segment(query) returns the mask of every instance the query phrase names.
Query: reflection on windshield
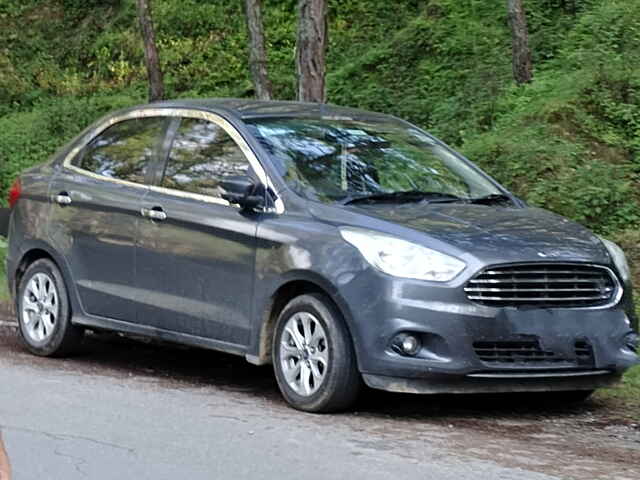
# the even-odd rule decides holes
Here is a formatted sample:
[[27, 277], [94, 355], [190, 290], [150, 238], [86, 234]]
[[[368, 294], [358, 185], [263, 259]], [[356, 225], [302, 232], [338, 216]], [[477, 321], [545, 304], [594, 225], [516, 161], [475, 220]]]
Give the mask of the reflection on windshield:
[[488, 180], [421, 131], [392, 120], [377, 121], [308, 119], [304, 118], [269, 118], [252, 120], [249, 125], [252, 132], [270, 154], [281, 174], [292, 189], [306, 198], [325, 201], [337, 201], [364, 195], [387, 194], [397, 192], [428, 192], [463, 198], [474, 198], [501, 193]]

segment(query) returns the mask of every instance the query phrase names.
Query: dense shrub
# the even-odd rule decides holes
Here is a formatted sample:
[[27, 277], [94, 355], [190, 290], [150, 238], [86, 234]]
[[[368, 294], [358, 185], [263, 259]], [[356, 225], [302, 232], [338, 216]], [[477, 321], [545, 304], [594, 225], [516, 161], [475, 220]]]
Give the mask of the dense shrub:
[[0, 117], [0, 189], [3, 203], [6, 197], [6, 193], [16, 175], [23, 170], [44, 161], [67, 141], [75, 136], [85, 127], [98, 118], [115, 109], [142, 102], [142, 95], [134, 92], [130, 94], [106, 95], [96, 95], [89, 97], [73, 97], [53, 98], [41, 101], [30, 111], [13, 113]]

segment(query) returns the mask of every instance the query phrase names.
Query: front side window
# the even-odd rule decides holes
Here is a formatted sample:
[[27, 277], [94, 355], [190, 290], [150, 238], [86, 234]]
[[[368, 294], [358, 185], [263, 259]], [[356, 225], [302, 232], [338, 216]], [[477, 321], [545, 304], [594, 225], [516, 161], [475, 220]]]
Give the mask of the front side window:
[[220, 198], [222, 193], [219, 187], [219, 182], [222, 177], [232, 175], [249, 175], [250, 165], [241, 149], [223, 128], [209, 121], [199, 119], [183, 118], [175, 136], [161, 184], [165, 188]]
[[415, 192], [451, 198], [469, 199], [501, 194], [499, 190], [485, 177], [446, 148], [416, 128], [390, 118], [378, 117], [358, 119], [266, 118], [247, 121], [249, 129], [271, 156], [274, 164], [289, 186], [299, 194], [308, 199], [331, 202], [375, 195], [390, 195]]
[[91, 141], [77, 157], [72, 161], [72, 165], [106, 177], [138, 183], [144, 183], [147, 170], [156, 156], [159, 150], [166, 119], [162, 117], [149, 117], [123, 121], [111, 126]]

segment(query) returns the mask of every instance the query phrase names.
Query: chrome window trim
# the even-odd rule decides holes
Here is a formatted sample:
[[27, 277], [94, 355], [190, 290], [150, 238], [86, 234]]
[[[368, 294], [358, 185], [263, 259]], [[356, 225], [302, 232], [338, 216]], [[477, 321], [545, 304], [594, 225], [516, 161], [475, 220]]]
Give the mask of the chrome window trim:
[[267, 210], [271, 213], [283, 214], [285, 210], [284, 203], [276, 191], [274, 185], [251, 148], [235, 127], [223, 118], [216, 114], [201, 110], [182, 108], [146, 108], [111, 117], [106, 120], [91, 131], [66, 155], [62, 163], [63, 167], [76, 173], [96, 179], [145, 189], [184, 198], [188, 198], [221, 205], [232, 206], [229, 202], [223, 199], [206, 195], [180, 191], [163, 187], [143, 184], [108, 177], [71, 165], [71, 161], [95, 138], [110, 127], [118, 123], [128, 120], [152, 117], [179, 117], [199, 119], [209, 121], [221, 127], [236, 143], [240, 148], [262, 184], [273, 192], [276, 197], [274, 201], [275, 207]]
[[[609, 266], [591, 263], [572, 262], [568, 261], [553, 262], [548, 260], [543, 262], [522, 262], [499, 264], [493, 264], [485, 266], [475, 272], [467, 279], [463, 285], [463, 291], [465, 294], [464, 289], [468, 282], [484, 271], [499, 267], [520, 266], [525, 265], [548, 264], [572, 266], [586, 266], [601, 269], [607, 271], [615, 284], [616, 292], [608, 303], [601, 305], [581, 307], [553, 307], [550, 309], [577, 310], [598, 310], [610, 308], [618, 305], [623, 297], [624, 291], [624, 286], [615, 271]], [[502, 307], [486, 306], [497, 310], [503, 308], [512, 308], [510, 307]], [[466, 299], [475, 305], [479, 305], [472, 300]], [[546, 307], [540, 307], [543, 309]]]

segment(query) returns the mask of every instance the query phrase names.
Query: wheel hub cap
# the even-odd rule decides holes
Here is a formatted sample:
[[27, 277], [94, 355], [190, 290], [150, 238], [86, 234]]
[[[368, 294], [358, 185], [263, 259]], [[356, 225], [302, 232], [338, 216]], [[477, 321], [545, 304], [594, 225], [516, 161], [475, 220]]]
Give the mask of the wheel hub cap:
[[21, 320], [24, 332], [33, 342], [42, 342], [46, 340], [53, 334], [58, 318], [59, 313], [58, 294], [57, 289], [53, 280], [48, 274], [42, 273], [35, 273], [28, 282], [22, 297]]
[[291, 316], [285, 325], [284, 331], [281, 338], [279, 355], [283, 373], [288, 386], [301, 396], [310, 396], [318, 390], [325, 379], [329, 362], [328, 342], [326, 332], [317, 318], [312, 314], [305, 312], [300, 312]]

